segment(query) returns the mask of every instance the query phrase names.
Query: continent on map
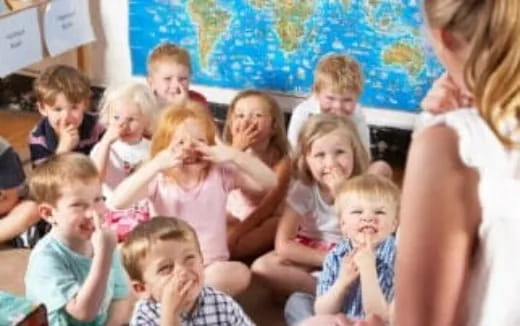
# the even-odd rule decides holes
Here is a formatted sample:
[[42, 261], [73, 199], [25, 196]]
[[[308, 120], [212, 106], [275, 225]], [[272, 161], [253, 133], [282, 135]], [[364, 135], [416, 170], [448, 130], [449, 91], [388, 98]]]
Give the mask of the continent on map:
[[216, 42], [220, 36], [228, 27], [231, 15], [227, 12], [217, 6], [216, 0], [190, 0], [188, 8], [189, 13], [193, 21], [197, 26], [198, 42], [198, 50], [200, 58], [200, 63], [202, 67], [207, 67], [209, 62], [209, 56]]
[[424, 65], [424, 58], [422, 52], [417, 48], [413, 45], [404, 43], [396, 43], [392, 45], [384, 50], [382, 55], [382, 59], [385, 64], [392, 65], [396, 65], [402, 67], [407, 70], [410, 75], [415, 76], [419, 75]]
[[343, 9], [346, 11], [348, 11], [350, 9], [351, 1], [353, 0], [342, 0]]

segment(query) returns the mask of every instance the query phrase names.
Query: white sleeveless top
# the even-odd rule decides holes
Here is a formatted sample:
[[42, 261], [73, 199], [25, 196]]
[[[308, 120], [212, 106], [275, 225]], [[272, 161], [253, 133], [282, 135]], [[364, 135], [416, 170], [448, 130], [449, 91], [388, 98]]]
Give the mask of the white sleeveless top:
[[496, 325], [505, 326], [520, 325], [520, 204], [519, 151], [508, 151], [500, 142], [475, 109], [462, 109], [434, 117], [425, 124], [426, 126], [444, 124], [456, 131], [459, 139], [459, 155], [464, 164], [477, 170], [479, 174], [478, 194], [481, 207], [481, 223], [478, 230], [478, 246], [470, 268], [469, 290], [466, 295], [466, 305], [468, 317], [466, 325], [477, 326], [491, 326]]

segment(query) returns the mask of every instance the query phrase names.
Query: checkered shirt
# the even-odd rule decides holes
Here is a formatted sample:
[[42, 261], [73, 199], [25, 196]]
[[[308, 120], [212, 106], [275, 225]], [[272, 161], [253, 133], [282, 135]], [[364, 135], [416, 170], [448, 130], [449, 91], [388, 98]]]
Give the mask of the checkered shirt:
[[[253, 326], [255, 325], [244, 312], [238, 303], [234, 301], [231, 297], [221, 292], [208, 287], [204, 287], [200, 294], [193, 310], [191, 313], [183, 313], [180, 317], [182, 326], [222, 326], [226, 325], [233, 326]], [[135, 307], [130, 326], [147, 326], [160, 325], [160, 304], [154, 300], [149, 299], [139, 301]]]

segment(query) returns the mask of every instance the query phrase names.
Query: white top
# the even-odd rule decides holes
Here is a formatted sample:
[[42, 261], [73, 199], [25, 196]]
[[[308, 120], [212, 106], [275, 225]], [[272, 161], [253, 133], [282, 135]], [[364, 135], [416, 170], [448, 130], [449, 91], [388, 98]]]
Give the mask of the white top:
[[[108, 199], [110, 197], [117, 186], [129, 175], [135, 170], [137, 166], [143, 162], [149, 153], [150, 145], [150, 140], [143, 138], [138, 143], [131, 145], [119, 140], [115, 141], [111, 146], [109, 152], [109, 157], [107, 163], [105, 177], [103, 181], [103, 193]], [[99, 143], [92, 148], [91, 156], [99, 150]]]
[[308, 186], [296, 180], [292, 183], [287, 196], [286, 202], [301, 218], [300, 226], [298, 234], [312, 239], [321, 240], [331, 243], [338, 243], [341, 239], [341, 233], [335, 211], [334, 206], [326, 203], [321, 196], [319, 189], [316, 185]]
[[[301, 103], [293, 110], [289, 124], [287, 133], [289, 142], [292, 148], [295, 149], [297, 145], [298, 137], [300, 131], [304, 124], [311, 115], [321, 113], [321, 109], [317, 98], [313, 95]], [[370, 156], [370, 131], [364, 115], [362, 107], [358, 105], [350, 117], [354, 123], [356, 127], [362, 143]]]
[[520, 302], [520, 181], [518, 177], [520, 158], [520, 151], [508, 151], [499, 141], [475, 109], [461, 109], [431, 119], [426, 125], [444, 124], [455, 130], [459, 138], [459, 153], [463, 164], [476, 169], [480, 177], [478, 188], [478, 194], [481, 207], [481, 223], [478, 230], [478, 248], [471, 265], [469, 288], [466, 298], [468, 317], [466, 325], [477, 326], [499, 325], [504, 326], [520, 325], [520, 310], [518, 306]]

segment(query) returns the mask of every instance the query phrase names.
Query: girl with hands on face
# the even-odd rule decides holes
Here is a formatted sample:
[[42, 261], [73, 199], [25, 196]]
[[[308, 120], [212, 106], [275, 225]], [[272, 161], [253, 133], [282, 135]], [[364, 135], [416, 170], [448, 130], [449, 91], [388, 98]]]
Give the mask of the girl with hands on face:
[[226, 204], [229, 192], [239, 188], [250, 201], [261, 201], [265, 194], [275, 187], [277, 182], [275, 173], [258, 158], [223, 144], [215, 144], [216, 128], [212, 118], [208, 114], [206, 108], [195, 102], [188, 101], [184, 106], [168, 108], [162, 113], [158, 127], [152, 139], [150, 160], [116, 188], [111, 205], [118, 208], [125, 208], [136, 200], [147, 198], [152, 203], [154, 211], [158, 214], [178, 217], [188, 222], [196, 231], [200, 241], [204, 262], [205, 283], [232, 295], [242, 292], [249, 284], [250, 272], [246, 265], [238, 262], [229, 262], [229, 252], [226, 239]]

